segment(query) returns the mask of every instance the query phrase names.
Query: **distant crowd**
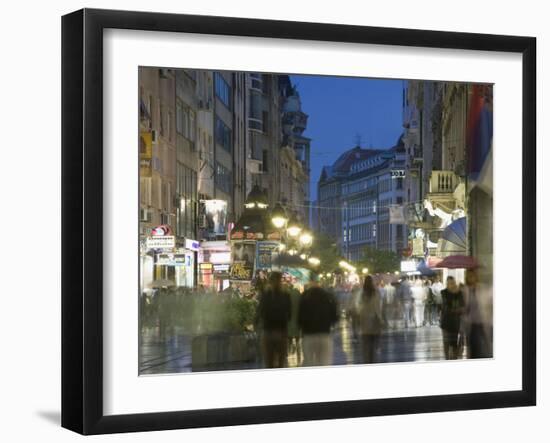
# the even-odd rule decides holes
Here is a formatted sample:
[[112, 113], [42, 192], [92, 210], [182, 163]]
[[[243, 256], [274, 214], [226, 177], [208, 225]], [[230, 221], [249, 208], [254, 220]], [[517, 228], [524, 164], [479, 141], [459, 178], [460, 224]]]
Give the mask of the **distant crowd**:
[[333, 329], [342, 314], [351, 320], [353, 339], [360, 342], [361, 358], [364, 363], [376, 362], [376, 356], [380, 346], [380, 337], [385, 329], [414, 328], [425, 326], [436, 326], [442, 329], [443, 345], [446, 359], [469, 358], [492, 358], [492, 290], [479, 283], [477, 269], [468, 269], [466, 273], [464, 284], [458, 284], [453, 276], [449, 276], [444, 285], [436, 275], [431, 281], [427, 278], [406, 278], [390, 283], [376, 280], [368, 274], [360, 284], [347, 291], [333, 291], [329, 288], [323, 288], [314, 276], [302, 293], [283, 283], [281, 272], [272, 272], [259, 290], [259, 302], [256, 314], [256, 329], [261, 333], [262, 351], [265, 367], [272, 368], [287, 366], [289, 352], [295, 353], [299, 364], [306, 366], [323, 366], [333, 364]]

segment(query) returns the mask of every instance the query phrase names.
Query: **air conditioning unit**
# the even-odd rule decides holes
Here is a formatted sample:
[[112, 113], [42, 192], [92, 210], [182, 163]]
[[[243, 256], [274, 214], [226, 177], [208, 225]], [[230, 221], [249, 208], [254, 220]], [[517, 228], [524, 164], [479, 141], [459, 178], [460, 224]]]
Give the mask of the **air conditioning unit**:
[[158, 141], [158, 132], [157, 130], [153, 130], [152, 129], [151, 134], [152, 143], [156, 144]]

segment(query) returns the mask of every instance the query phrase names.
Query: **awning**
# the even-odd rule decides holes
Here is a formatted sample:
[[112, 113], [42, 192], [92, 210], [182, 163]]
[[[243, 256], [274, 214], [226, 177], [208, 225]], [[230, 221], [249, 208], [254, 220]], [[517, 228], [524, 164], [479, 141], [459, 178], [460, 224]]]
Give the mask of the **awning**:
[[479, 267], [479, 264], [475, 258], [470, 256], [462, 255], [454, 255], [446, 257], [439, 263], [438, 267], [452, 269], [474, 269]]
[[442, 257], [446, 257], [452, 255], [463, 255], [467, 254], [467, 217], [462, 217], [452, 222], [449, 226], [446, 227], [438, 241], [437, 256]]

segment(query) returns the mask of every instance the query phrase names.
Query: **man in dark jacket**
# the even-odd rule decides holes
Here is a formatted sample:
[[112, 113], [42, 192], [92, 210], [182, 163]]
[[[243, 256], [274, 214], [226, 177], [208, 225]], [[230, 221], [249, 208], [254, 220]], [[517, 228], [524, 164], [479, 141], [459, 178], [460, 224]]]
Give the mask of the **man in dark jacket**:
[[269, 284], [265, 286], [260, 296], [258, 310], [258, 319], [263, 330], [263, 349], [265, 364], [266, 368], [272, 368], [285, 367], [287, 363], [287, 358], [288, 336], [287, 332], [288, 324], [291, 314], [291, 310], [290, 295], [282, 288], [282, 274], [278, 272], [272, 272], [269, 278]]
[[303, 334], [303, 344], [304, 366], [324, 366], [332, 364], [332, 338], [330, 333], [333, 325], [338, 320], [337, 305], [334, 295], [320, 287], [313, 275], [310, 287], [304, 291], [300, 301], [298, 322]]

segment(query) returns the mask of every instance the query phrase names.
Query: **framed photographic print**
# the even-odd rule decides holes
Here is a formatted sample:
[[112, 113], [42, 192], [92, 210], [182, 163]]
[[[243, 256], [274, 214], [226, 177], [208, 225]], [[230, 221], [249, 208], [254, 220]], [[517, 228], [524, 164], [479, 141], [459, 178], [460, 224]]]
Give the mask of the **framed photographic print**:
[[535, 77], [536, 43], [535, 38], [233, 18], [85, 9], [62, 17], [62, 169], [63, 175], [62, 426], [83, 434], [93, 434], [535, 405], [536, 399], [536, 276]]

